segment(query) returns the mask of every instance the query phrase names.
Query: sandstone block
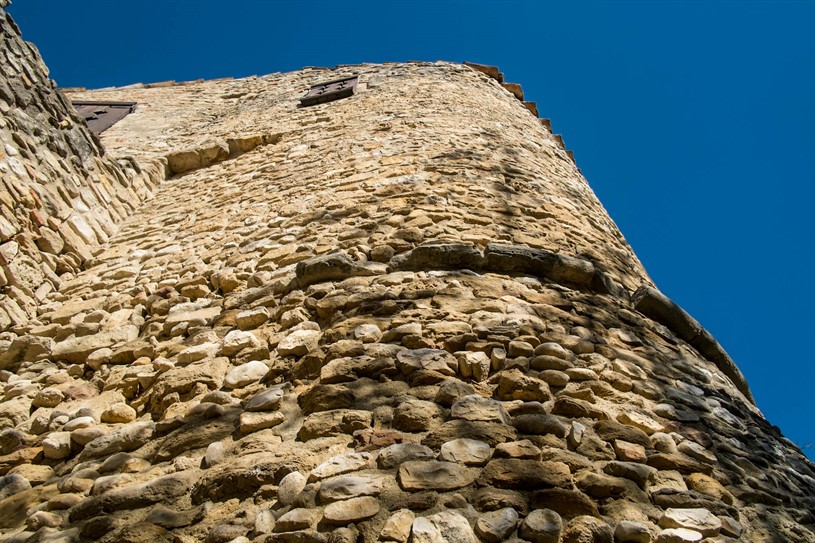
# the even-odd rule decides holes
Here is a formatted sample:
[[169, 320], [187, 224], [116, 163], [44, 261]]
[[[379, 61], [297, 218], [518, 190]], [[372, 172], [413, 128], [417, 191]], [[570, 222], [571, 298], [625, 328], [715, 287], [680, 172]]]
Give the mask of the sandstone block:
[[330, 503], [323, 512], [325, 521], [335, 524], [340, 524], [345, 525], [352, 522], [359, 522], [375, 516], [379, 512], [380, 508], [379, 501], [375, 498], [366, 496]]
[[356, 476], [344, 475], [323, 481], [320, 487], [319, 494], [321, 501], [325, 502], [329, 502], [364, 496], [370, 496], [377, 495], [383, 491], [385, 484], [382, 478], [378, 477]]
[[411, 528], [415, 518], [415, 514], [411, 511], [407, 509], [401, 509], [390, 516], [385, 523], [380, 533], [380, 539], [384, 541], [396, 541], [400, 543], [404, 543], [408, 538], [411, 532]]
[[442, 445], [440, 455], [441, 459], [450, 462], [454, 462], [470, 466], [480, 466], [486, 464], [492, 453], [490, 445], [482, 441], [464, 438], [453, 440]]
[[569, 467], [561, 462], [540, 462], [532, 460], [510, 459], [494, 459], [489, 462], [481, 475], [480, 482], [485, 485], [508, 489], [530, 490], [542, 488], [561, 487], [569, 487], [572, 483]]
[[496, 422], [507, 424], [510, 422], [510, 418], [501, 404], [494, 400], [476, 395], [469, 395], [459, 399], [451, 408], [451, 417], [455, 419], [461, 419], [469, 421]]
[[478, 472], [451, 462], [435, 461], [408, 461], [400, 465], [398, 473], [398, 480], [403, 489], [408, 490], [450, 490], [469, 485], [477, 478]]
[[377, 465], [382, 469], [391, 469], [396, 467], [405, 462], [413, 460], [430, 460], [436, 458], [436, 453], [430, 448], [417, 443], [397, 443], [380, 450], [377, 459]]
[[466, 518], [458, 513], [451, 511], [445, 511], [426, 517], [419, 517], [414, 520], [411, 532], [411, 541], [418, 543], [445, 543], [453, 541], [461, 543], [478, 543], [478, 540]]
[[696, 531], [707, 537], [719, 535], [722, 525], [721, 521], [708, 510], [701, 508], [689, 508], [685, 509], [669, 508], [659, 520], [659, 525], [664, 528], [683, 528]]

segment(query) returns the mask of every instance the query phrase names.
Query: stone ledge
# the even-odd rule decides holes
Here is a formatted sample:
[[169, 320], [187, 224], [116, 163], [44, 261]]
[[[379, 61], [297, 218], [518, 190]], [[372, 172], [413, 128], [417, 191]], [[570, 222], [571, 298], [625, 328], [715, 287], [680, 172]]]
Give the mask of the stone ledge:
[[632, 296], [631, 300], [636, 310], [645, 315], [668, 327], [682, 339], [692, 346], [707, 359], [715, 364], [734, 384], [739, 391], [751, 402], [755, 405], [755, 401], [743, 375], [734, 362], [710, 333], [676, 303], [654, 288], [643, 284]]

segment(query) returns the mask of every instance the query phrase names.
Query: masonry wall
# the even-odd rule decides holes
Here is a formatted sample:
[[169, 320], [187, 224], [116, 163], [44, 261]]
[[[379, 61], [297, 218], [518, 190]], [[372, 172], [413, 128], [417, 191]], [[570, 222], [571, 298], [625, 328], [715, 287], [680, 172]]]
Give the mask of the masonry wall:
[[[76, 98], [138, 102], [137, 110], [101, 135], [108, 156], [134, 156], [133, 168], [153, 168], [166, 177], [152, 198], [123, 218], [82, 267], [41, 298], [34, 319], [7, 329], [0, 340], [0, 532], [0, 541], [177, 542], [577, 542], [813, 541], [815, 467], [758, 412], [734, 363], [695, 321], [658, 292], [562, 145], [511, 85], [502, 85], [496, 70], [446, 63], [408, 63], [315, 69], [236, 80], [145, 85], [71, 93]], [[298, 100], [312, 84], [358, 74], [358, 94], [340, 101], [299, 109]]]
[[115, 232], [115, 225], [131, 212], [151, 192], [154, 182], [133, 163], [109, 158], [65, 97], [48, 77], [48, 72], [34, 45], [23, 41], [13, 20], [0, 8], [0, 188], [0, 329], [23, 324], [36, 314], [36, 307], [48, 293], [58, 288], [62, 278], [73, 276], [92, 255], [94, 249]]

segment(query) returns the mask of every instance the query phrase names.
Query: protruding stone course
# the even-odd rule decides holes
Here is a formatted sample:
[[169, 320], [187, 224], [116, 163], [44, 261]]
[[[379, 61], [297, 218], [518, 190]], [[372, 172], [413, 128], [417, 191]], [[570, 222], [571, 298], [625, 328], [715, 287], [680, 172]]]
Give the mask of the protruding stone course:
[[[136, 155], [124, 163], [114, 201], [132, 203], [108, 225], [90, 219], [92, 197], [68, 191], [74, 212], [41, 222], [33, 245], [0, 222], [0, 256], [17, 263], [36, 252], [53, 264], [59, 287], [28, 293], [4, 266], [5, 310], [24, 315], [12, 324], [0, 319], [0, 541], [292, 542], [469, 541], [760, 541], [769, 533], [793, 542], [811, 540], [815, 469], [740, 395], [738, 384], [705, 348], [628, 295], [649, 279], [556, 138], [507, 88], [467, 67], [445, 63], [409, 63], [305, 70], [256, 78], [85, 91], [83, 97], [138, 102], [138, 110], [101, 135], [109, 156]], [[312, 84], [352, 73], [360, 76], [359, 92], [345, 101], [297, 109], [298, 95]], [[146, 206], [129, 194], [153, 164], [168, 177]], [[46, 188], [54, 182], [12, 136], [3, 162], [28, 161]], [[93, 187], [100, 166], [87, 165]], [[29, 198], [16, 190], [10, 202]]]

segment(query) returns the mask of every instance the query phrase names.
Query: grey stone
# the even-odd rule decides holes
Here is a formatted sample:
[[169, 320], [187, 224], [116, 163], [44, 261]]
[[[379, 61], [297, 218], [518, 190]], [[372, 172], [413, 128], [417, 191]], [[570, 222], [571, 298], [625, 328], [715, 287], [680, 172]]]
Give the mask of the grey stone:
[[251, 397], [244, 405], [244, 409], [251, 412], [262, 411], [270, 411], [278, 408], [288, 386], [286, 385], [275, 385]]
[[475, 526], [475, 531], [478, 536], [489, 543], [498, 543], [504, 541], [515, 529], [519, 520], [518, 514], [512, 507], [508, 507], [480, 515]]
[[563, 525], [560, 515], [554, 511], [547, 509], [537, 509], [529, 513], [521, 524], [519, 531], [519, 535], [523, 538], [533, 543], [558, 543], [559, 541]]
[[377, 464], [380, 469], [391, 469], [396, 467], [405, 462], [413, 460], [431, 460], [436, 457], [436, 453], [429, 447], [416, 443], [399, 443], [387, 447], [381, 450], [377, 457]]
[[313, 469], [309, 475], [309, 480], [314, 481], [343, 474], [362, 469], [372, 462], [372, 454], [368, 452], [361, 452], [359, 453], [348, 453], [332, 457]]
[[642, 524], [638, 522], [627, 520], [623, 520], [617, 523], [614, 534], [615, 541], [619, 543], [650, 543], [652, 536], [648, 529]]
[[31, 488], [31, 484], [23, 475], [12, 473], [0, 476], [0, 501]]
[[451, 243], [445, 244], [435, 243], [417, 247], [403, 254], [395, 256], [390, 262], [390, 268], [394, 270], [410, 270], [414, 271], [429, 270], [459, 270], [464, 269], [479, 270], [483, 262], [483, 257], [481, 253], [475, 246], [457, 243]]
[[384, 483], [382, 479], [378, 477], [354, 476], [341, 476], [323, 481], [320, 487], [319, 494], [322, 501], [329, 501], [342, 500], [355, 497], [377, 495], [384, 489]]
[[278, 489], [278, 501], [285, 506], [292, 504], [297, 497], [303, 490], [307, 483], [307, 478], [299, 472], [293, 471], [285, 476], [280, 482]]
[[371, 274], [363, 267], [352, 261], [343, 251], [311, 258], [300, 262], [296, 266], [295, 273], [300, 287], [303, 288], [316, 283], [326, 281], [335, 281], [342, 280], [355, 275], [367, 275]]

